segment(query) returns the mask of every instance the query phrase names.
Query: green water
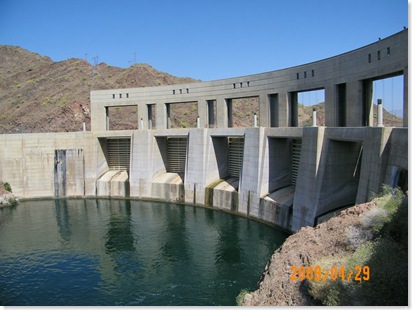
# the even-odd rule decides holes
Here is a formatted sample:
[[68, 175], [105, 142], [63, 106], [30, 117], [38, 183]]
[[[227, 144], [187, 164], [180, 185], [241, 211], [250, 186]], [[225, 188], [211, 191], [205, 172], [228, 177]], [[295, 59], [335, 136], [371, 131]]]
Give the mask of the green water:
[[128, 200], [84, 199], [54, 200], [38, 200], [21, 202], [17, 207], [0, 208], [0, 305], [28, 306], [51, 305], [121, 305], [164, 305], [235, 305], [235, 299], [241, 289], [255, 290], [266, 263], [275, 249], [281, 245], [288, 235], [261, 223], [214, 210], [191, 206]]

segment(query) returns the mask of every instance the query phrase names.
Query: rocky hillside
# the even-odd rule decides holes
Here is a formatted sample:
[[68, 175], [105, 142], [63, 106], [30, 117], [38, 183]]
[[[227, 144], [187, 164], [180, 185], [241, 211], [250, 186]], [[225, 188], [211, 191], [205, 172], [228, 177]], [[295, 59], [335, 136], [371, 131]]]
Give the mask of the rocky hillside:
[[60, 132], [67, 131], [80, 131], [84, 120], [90, 130], [90, 90], [165, 85], [194, 82], [192, 78], [180, 78], [158, 71], [146, 64], [137, 64], [126, 69], [110, 66], [104, 63], [93, 66], [83, 59], [70, 59], [59, 62], [53, 62], [50, 58], [33, 53], [19, 47], [0, 45], [0, 133]]

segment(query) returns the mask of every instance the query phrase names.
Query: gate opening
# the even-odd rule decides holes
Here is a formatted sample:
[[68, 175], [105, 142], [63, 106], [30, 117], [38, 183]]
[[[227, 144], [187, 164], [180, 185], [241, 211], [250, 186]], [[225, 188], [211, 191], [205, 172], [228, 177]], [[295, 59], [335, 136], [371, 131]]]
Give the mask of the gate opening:
[[122, 170], [129, 171], [130, 167], [130, 138], [107, 138], [107, 161], [109, 170]]
[[340, 141], [336, 140], [330, 140], [326, 157], [325, 169], [323, 178], [321, 194], [317, 215], [321, 216], [341, 208], [351, 206], [355, 204], [358, 189], [362, 158], [363, 148], [363, 144], [359, 142]]
[[187, 142], [187, 137], [171, 138], [170, 136], [167, 140], [167, 153], [168, 157], [167, 168], [167, 172], [176, 173], [180, 175], [183, 180], [185, 169], [186, 162]]
[[239, 178], [241, 174], [243, 159], [244, 141], [244, 137], [233, 137], [212, 137], [212, 141], [215, 154], [216, 158], [216, 166], [218, 170], [218, 175], [219, 179]]
[[106, 159], [107, 166], [105, 167], [105, 171], [96, 182], [96, 195], [100, 197], [128, 197], [130, 193], [129, 173], [130, 169], [130, 137], [99, 138], [99, 142], [101, 146]]
[[293, 139], [289, 138], [268, 138], [269, 154], [269, 193], [291, 185], [296, 185], [298, 176], [302, 141], [300, 138]]
[[228, 173], [230, 177], [235, 177], [239, 178], [241, 173], [242, 166], [243, 160], [244, 142], [244, 138], [242, 137], [229, 137], [228, 140]]

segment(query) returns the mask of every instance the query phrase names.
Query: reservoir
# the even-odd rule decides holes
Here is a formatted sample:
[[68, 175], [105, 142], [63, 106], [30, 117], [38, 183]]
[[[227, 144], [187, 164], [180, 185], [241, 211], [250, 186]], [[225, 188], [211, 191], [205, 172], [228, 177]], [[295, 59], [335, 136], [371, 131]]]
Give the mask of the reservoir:
[[155, 306], [236, 305], [236, 297], [242, 289], [255, 290], [266, 263], [277, 248], [281, 246], [288, 235], [270, 226], [248, 219], [208, 208], [167, 203], [114, 199], [58, 199], [24, 201], [14, 207], [0, 208], [0, 305], [25, 306], [107, 306]]

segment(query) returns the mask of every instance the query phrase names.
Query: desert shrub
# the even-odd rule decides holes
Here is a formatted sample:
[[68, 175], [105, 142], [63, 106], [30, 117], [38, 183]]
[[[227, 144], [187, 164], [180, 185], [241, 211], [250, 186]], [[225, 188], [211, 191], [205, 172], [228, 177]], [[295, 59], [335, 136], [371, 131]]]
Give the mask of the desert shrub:
[[12, 190], [11, 185], [7, 182], [3, 182], [3, 185], [6, 191], [11, 192], [12, 192]]
[[390, 220], [391, 213], [381, 207], [377, 207], [370, 210], [364, 214], [360, 221], [361, 225], [362, 225], [364, 230], [369, 230], [375, 234], [379, 233], [379, 232], [382, 228], [386, 222]]
[[408, 247], [408, 204], [407, 197], [403, 197], [399, 204], [398, 208], [396, 210], [392, 215], [391, 221], [386, 222], [382, 228], [381, 233], [383, 237], [389, 238], [399, 243], [402, 248], [407, 251]]
[[346, 228], [345, 231], [349, 248], [354, 250], [367, 241], [368, 241], [372, 240], [374, 235], [373, 234], [371, 230], [356, 226], [353, 225]]
[[244, 289], [242, 289], [236, 298], [236, 304], [239, 306], [241, 306], [244, 301], [246, 295], [250, 293], [248, 290]]
[[[339, 280], [332, 281], [329, 277], [324, 282], [322, 278], [322, 280], [318, 281], [314, 280], [310, 281], [309, 285], [309, 293], [316, 299], [322, 302], [322, 304], [332, 306], [336, 306], [341, 305], [342, 301], [342, 296], [345, 292], [343, 285], [343, 283]], [[343, 264], [347, 258], [343, 257], [338, 258], [336, 257], [324, 257], [314, 263], [313, 266], [320, 266], [322, 269], [322, 271], [329, 269], [333, 266], [339, 267], [344, 265]]]
[[[321, 260], [315, 264], [322, 266], [322, 270], [329, 269], [334, 265], [338, 267], [345, 266], [345, 276], [352, 270], [353, 276], [351, 281], [343, 281], [339, 278], [334, 281], [329, 278], [325, 281], [311, 281], [309, 292], [316, 299], [320, 301], [325, 305], [332, 306], [352, 305], [359, 306], [385, 306], [407, 305], [408, 289], [407, 280], [407, 253], [394, 241], [387, 239], [380, 239], [373, 242], [368, 242], [359, 247], [352, 256], [343, 257], [340, 261], [326, 260]], [[364, 267], [368, 265], [370, 272], [370, 279], [366, 281], [362, 279], [365, 274], [361, 273], [362, 281], [354, 281], [354, 277], [356, 273], [356, 266]]]

